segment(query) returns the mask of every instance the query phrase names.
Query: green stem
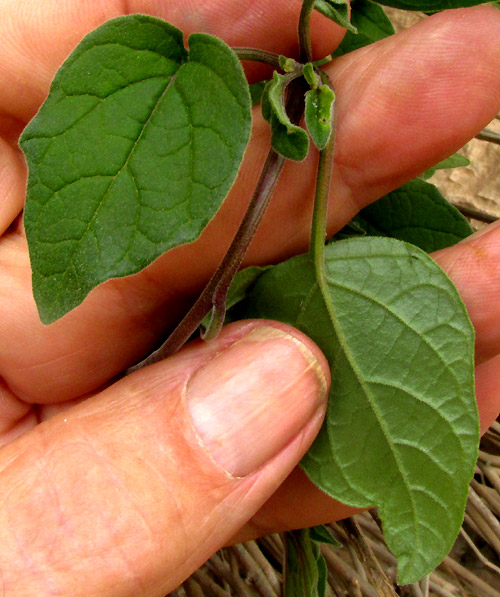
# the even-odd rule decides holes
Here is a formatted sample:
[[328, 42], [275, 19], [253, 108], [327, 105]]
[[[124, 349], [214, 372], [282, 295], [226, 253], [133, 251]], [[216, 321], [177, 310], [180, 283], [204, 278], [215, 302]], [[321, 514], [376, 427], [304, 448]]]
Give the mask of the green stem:
[[312, 49], [310, 35], [310, 20], [316, 0], [304, 0], [303, 2], [299, 19], [299, 25], [298, 30], [299, 42], [300, 62], [307, 63], [312, 61]]
[[[324, 149], [320, 151], [318, 164], [313, 215], [310, 244], [310, 254], [314, 262], [317, 273], [322, 271], [324, 259], [324, 250], [326, 235], [326, 231], [331, 178], [335, 142], [336, 124], [335, 112], [332, 121], [332, 131], [327, 144]], [[320, 73], [324, 83], [328, 84], [333, 90], [332, 85], [326, 73], [322, 72]]]
[[333, 59], [331, 55], [329, 55], [321, 59], [317, 60], [313, 62], [312, 61], [313, 66], [318, 67], [320, 67], [331, 62], [332, 62]]
[[258, 49], [246, 47], [233, 47], [232, 49], [240, 60], [256, 61], [268, 64], [272, 66], [277, 69], [280, 69], [281, 66], [280, 61], [280, 55], [270, 52]]

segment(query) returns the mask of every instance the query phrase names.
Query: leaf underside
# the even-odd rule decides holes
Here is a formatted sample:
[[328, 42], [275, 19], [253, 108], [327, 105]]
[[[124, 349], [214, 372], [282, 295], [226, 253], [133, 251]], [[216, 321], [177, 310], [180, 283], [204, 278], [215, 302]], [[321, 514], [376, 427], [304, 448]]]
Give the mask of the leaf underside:
[[49, 324], [80, 303], [93, 288], [108, 279], [136, 273], [173, 247], [195, 240], [220, 206], [235, 178], [250, 136], [251, 108], [248, 87], [238, 59], [222, 41], [208, 35], [194, 34], [189, 39], [189, 52], [184, 48], [182, 32], [162, 20], [143, 15], [133, 15], [109, 21], [86, 37], [65, 62], [54, 79], [47, 100], [23, 133], [20, 142], [30, 167], [25, 221], [33, 272], [34, 293], [42, 320]]
[[456, 289], [435, 262], [416, 247], [394, 239], [370, 237], [359, 237], [334, 243], [326, 247], [324, 282], [317, 279], [311, 258], [307, 255], [298, 256], [267, 271], [256, 281], [248, 298], [239, 305], [239, 316], [276, 319], [294, 325], [314, 340], [324, 352], [332, 367], [332, 386], [327, 418], [318, 437], [302, 462], [302, 467], [313, 482], [329, 495], [345, 503], [359, 507], [378, 506], [388, 546], [398, 558], [399, 582], [403, 584], [414, 582], [435, 568], [450, 550], [462, 523], [467, 492], [477, 456], [478, 424], [473, 378], [473, 329]]

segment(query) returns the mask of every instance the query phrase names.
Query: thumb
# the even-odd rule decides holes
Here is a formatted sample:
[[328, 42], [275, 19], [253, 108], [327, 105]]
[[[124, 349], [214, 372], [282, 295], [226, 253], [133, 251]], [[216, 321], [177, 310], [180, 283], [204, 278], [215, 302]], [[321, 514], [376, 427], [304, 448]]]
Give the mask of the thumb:
[[51, 594], [96, 596], [133, 595], [162, 596], [172, 590], [233, 536], [278, 487], [306, 451], [320, 427], [326, 407], [328, 366], [316, 346], [296, 330], [273, 322], [251, 321], [229, 325], [212, 343], [194, 342], [170, 359], [147, 368], [117, 382], [99, 394], [45, 422], [0, 451], [0, 568], [5, 595]]

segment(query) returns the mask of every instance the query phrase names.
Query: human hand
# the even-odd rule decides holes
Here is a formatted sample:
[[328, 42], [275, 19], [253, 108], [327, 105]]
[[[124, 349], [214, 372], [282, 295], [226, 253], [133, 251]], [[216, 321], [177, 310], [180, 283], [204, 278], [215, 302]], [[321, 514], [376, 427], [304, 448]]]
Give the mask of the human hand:
[[[78, 595], [160, 595], [169, 591], [233, 534], [243, 539], [271, 530], [306, 526], [346, 515], [350, 511], [315, 489], [296, 468], [280, 486], [314, 437], [324, 410], [324, 360], [311, 343], [285, 326], [271, 324], [296, 336], [268, 336], [261, 323], [240, 323], [228, 328], [214, 344], [192, 346], [173, 358], [110, 385], [115, 375], [144, 355], [187, 306], [216, 265], [236, 227], [266, 154], [267, 129], [256, 115], [253, 140], [231, 197], [196, 244], [176, 249], [133, 278], [113, 281], [94, 291], [81, 307], [47, 328], [39, 322], [31, 294], [29, 259], [18, 213], [24, 200], [26, 172], [15, 139], [44, 99], [55, 70], [84, 35], [106, 20], [125, 13], [125, 3], [38, 2], [5, 0], [0, 8], [0, 107], [2, 134], [0, 145], [0, 230], [4, 233], [0, 242], [0, 376], [0, 437], [5, 446], [0, 452], [0, 543], [0, 569], [6, 596], [50, 592]], [[500, 12], [489, 6], [436, 15], [413, 29], [336, 61], [328, 68], [337, 90], [338, 134], [329, 230], [333, 233], [363, 207], [459, 148], [491, 119], [500, 107], [500, 83], [498, 79]], [[435, 256], [459, 287], [477, 331], [477, 389], [483, 430], [500, 410], [500, 381], [496, 375], [500, 362], [500, 324], [496, 296], [500, 280], [496, 257], [500, 249], [499, 231], [494, 229]], [[220, 0], [187, 10], [185, 2], [130, 1], [127, 10], [161, 16], [186, 32], [204, 30], [218, 35], [232, 45], [252, 45], [292, 55], [299, 2], [269, 3], [256, 1], [243, 14], [236, 3]], [[250, 252], [247, 261], [262, 264], [306, 249], [315, 165], [312, 157], [286, 171]], [[183, 389], [193, 390], [197, 413], [205, 412], [215, 396], [228, 397], [215, 383], [224, 376], [240, 392], [216, 423], [230, 425], [227, 431], [194, 414], [196, 431], [205, 438], [206, 449], [198, 444]], [[312, 33], [318, 58], [332, 50], [342, 37], [340, 30], [316, 14]], [[266, 409], [251, 427], [246, 401], [266, 390]], [[283, 385], [294, 388], [285, 398], [297, 408], [283, 409], [283, 390], [272, 386], [278, 370]], [[230, 347], [216, 363], [217, 375], [203, 367], [221, 347]], [[224, 472], [207, 452], [207, 447], [229, 473]], [[224, 435], [227, 452], [215, 440]], [[249, 75], [258, 78], [261, 73], [254, 66]], [[250, 377], [247, 368], [260, 373]]]

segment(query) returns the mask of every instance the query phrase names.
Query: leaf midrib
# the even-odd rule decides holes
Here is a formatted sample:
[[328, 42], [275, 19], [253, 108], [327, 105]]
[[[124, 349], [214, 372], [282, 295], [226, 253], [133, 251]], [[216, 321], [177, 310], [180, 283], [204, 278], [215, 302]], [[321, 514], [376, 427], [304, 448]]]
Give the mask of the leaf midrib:
[[[335, 333], [341, 348], [359, 384], [366, 396], [386, 440], [401, 476], [404, 485], [408, 493], [411, 505], [413, 525], [415, 529], [415, 536], [419, 545], [421, 544], [420, 535], [420, 528], [417, 522], [416, 506], [410, 487], [410, 485], [396, 450], [391, 440], [386, 427], [383, 422], [383, 418], [376, 407], [376, 404], [367, 387], [353, 357], [347, 349], [347, 343], [335, 313], [335, 309], [329, 294], [324, 268], [324, 264], [319, 265], [315, 265], [315, 271], [316, 281]], [[414, 549], [413, 553], [419, 550]]]

